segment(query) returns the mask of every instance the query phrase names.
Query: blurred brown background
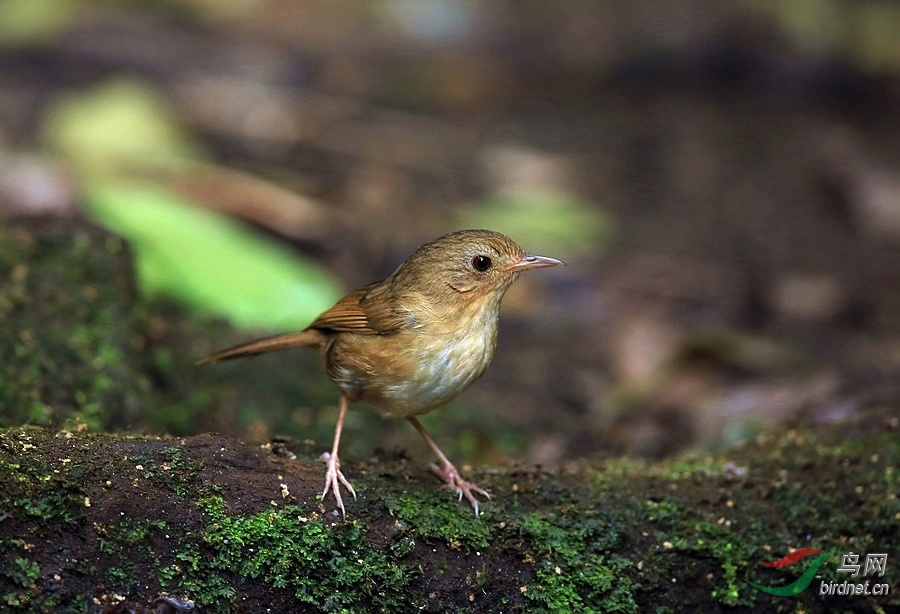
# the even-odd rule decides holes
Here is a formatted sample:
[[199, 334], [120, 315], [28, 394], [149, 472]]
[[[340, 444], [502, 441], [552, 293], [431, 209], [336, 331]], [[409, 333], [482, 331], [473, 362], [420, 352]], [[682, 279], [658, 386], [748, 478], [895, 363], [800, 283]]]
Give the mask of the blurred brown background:
[[[900, 400], [900, 46], [900, 4], [879, 1], [717, 2], [453, 2], [436, 0], [326, 1], [273, 0], [121, 2], [20, 0], [0, 8], [0, 206], [6, 226], [33, 217], [69, 219], [85, 216], [86, 154], [57, 135], [52, 118], [61, 101], [127, 84], [148, 93], [171, 114], [194, 163], [176, 170], [143, 166], [129, 171], [208, 208], [234, 216], [325, 267], [346, 290], [387, 275], [419, 244], [455, 228], [484, 225], [509, 233], [529, 250], [565, 259], [569, 267], [524, 278], [507, 297], [497, 357], [487, 375], [459, 400], [423, 420], [450, 455], [483, 463], [514, 459], [552, 464], [573, 457], [615, 453], [658, 457], [687, 448], [713, 449], [783, 420], [839, 421], [854, 413]], [[181, 434], [213, 429], [255, 441], [282, 434], [328, 443], [337, 399], [313, 357], [294, 352], [199, 370], [191, 362], [206, 352], [278, 327], [233, 331], [208, 314], [194, 315], [172, 297], [156, 299], [140, 327], [153, 393], [125, 420], [99, 426]], [[426, 455], [412, 430], [358, 411], [347, 421], [347, 456], [398, 446]], [[105, 129], [87, 131], [124, 146], [138, 137]]]

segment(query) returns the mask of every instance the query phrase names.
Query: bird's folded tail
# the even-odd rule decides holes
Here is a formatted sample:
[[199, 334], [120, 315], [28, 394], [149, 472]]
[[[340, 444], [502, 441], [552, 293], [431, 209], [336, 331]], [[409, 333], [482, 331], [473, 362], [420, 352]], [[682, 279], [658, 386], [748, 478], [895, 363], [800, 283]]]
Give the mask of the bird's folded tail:
[[327, 340], [327, 335], [318, 329], [308, 329], [303, 331], [272, 336], [255, 340], [234, 346], [214, 353], [200, 360], [197, 364], [213, 363], [230, 359], [249, 356], [272, 351], [304, 346], [308, 347], [317, 348]]

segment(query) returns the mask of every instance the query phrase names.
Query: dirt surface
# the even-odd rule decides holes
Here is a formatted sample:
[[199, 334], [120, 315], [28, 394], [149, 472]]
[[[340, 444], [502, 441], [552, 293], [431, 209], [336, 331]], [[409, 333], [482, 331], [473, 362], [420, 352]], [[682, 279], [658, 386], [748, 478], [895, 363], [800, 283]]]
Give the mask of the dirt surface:
[[[896, 550], [896, 465], [899, 458], [897, 412], [871, 413], [841, 429], [791, 430], [769, 434], [717, 457], [683, 457], [664, 464], [579, 462], [552, 472], [524, 466], [468, 471], [494, 494], [478, 520], [420, 465], [400, 456], [376, 456], [343, 465], [360, 497], [347, 502], [348, 519], [343, 520], [330, 499], [318, 501], [323, 472], [315, 447], [287, 440], [257, 447], [212, 433], [179, 439], [154, 439], [13, 428], [0, 432], [1, 544], [7, 564], [0, 575], [0, 597], [8, 608], [31, 611], [175, 612], [192, 604], [196, 611], [531, 611], [537, 609], [636, 612], [651, 607], [692, 605], [707, 611], [794, 611], [798, 599], [806, 612], [846, 610], [875, 613], [896, 605], [897, 596], [823, 598], [814, 587], [791, 599], [766, 596], [743, 580], [781, 587], [799, 574], [765, 569], [759, 562], [778, 559], [791, 549], [810, 546], [837, 553]], [[835, 558], [818, 576], [825, 581], [842, 581]], [[897, 569], [888, 565], [882, 581], [896, 586]]]

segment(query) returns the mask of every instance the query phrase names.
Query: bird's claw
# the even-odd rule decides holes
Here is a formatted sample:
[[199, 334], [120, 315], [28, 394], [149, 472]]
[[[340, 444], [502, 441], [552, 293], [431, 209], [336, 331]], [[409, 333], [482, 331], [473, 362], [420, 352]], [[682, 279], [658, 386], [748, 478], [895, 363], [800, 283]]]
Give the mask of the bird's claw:
[[458, 471], [452, 464], [442, 467], [432, 463], [429, 468], [446, 482], [445, 486], [453, 490], [459, 497], [460, 502], [464, 496], [473, 508], [476, 517], [480, 516], [479, 507], [479, 501], [475, 498], [475, 494], [482, 496], [489, 501], [491, 497], [489, 493], [475, 484], [462, 479]]
[[353, 497], [356, 501], [356, 494], [352, 486], [344, 476], [340, 470], [340, 462], [338, 456], [326, 452], [319, 458], [325, 463], [327, 467], [325, 479], [325, 486], [322, 495], [323, 501], [330, 489], [333, 493], [337, 504], [341, 511], [343, 519], [346, 519], [346, 514], [340, 490], [342, 484]]

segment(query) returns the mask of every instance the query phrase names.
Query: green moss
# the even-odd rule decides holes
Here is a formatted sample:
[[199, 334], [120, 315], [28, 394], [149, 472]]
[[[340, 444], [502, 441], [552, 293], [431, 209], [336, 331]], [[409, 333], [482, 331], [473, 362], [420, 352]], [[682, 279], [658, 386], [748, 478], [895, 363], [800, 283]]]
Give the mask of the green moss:
[[187, 496], [191, 491], [191, 487], [195, 473], [201, 469], [203, 463], [184, 460], [183, 449], [179, 444], [153, 450], [148, 453], [129, 456], [125, 460], [133, 462], [136, 467], [140, 467], [139, 471], [143, 478], [166, 488], [178, 496]]
[[588, 510], [576, 515], [559, 515], [552, 512], [538, 511], [524, 515], [520, 522], [521, 533], [533, 543], [536, 581], [527, 587], [525, 593], [528, 598], [552, 611], [607, 612], [636, 612], [638, 608], [633, 596], [637, 587], [628, 575], [632, 562], [616, 552], [614, 547], [620, 536], [610, 525], [608, 518], [595, 510]]
[[700, 519], [698, 514], [686, 508], [681, 518], [672, 524], [672, 536], [664, 542], [666, 549], [687, 554], [693, 559], [710, 558], [718, 567], [718, 571], [710, 574], [708, 581], [711, 587], [710, 596], [715, 600], [727, 606], [752, 606], [758, 593], [743, 581], [748, 567], [753, 561], [764, 560], [763, 551], [759, 544], [742, 538], [728, 527], [719, 523]]
[[155, 572], [161, 565], [157, 544], [164, 542], [162, 538], [168, 527], [165, 522], [158, 520], [136, 520], [124, 517], [120, 522], [109, 525], [94, 523], [94, 529], [96, 533], [96, 547], [98, 552], [108, 556], [109, 563], [103, 570], [104, 587], [111, 592], [124, 595], [131, 594], [138, 589], [140, 581], [148, 579], [146, 572]]
[[35, 562], [23, 557], [16, 557], [12, 559], [10, 566], [2, 572], [15, 583], [25, 588], [31, 588], [40, 577], [41, 573], [39, 565]]
[[34, 592], [35, 584], [41, 579], [41, 570], [39, 564], [28, 557], [26, 543], [20, 539], [2, 539], [0, 543], [0, 560], [4, 560], [4, 564], [0, 566], [0, 575], [9, 579], [15, 588], [0, 594], [0, 605], [16, 608], [30, 608], [34, 602]]
[[0, 426], [26, 423], [57, 426], [82, 422], [95, 429], [131, 424], [143, 410], [150, 386], [140, 367], [141, 358], [135, 347], [142, 341], [134, 335], [139, 315], [134, 306], [131, 267], [122, 241], [86, 224], [65, 224], [35, 224], [33, 228], [0, 229], [0, 279], [9, 280], [0, 289], [0, 327], [5, 333], [0, 340], [0, 374], [5, 385], [0, 386]]
[[[487, 518], [476, 519], [471, 508], [446, 497], [438, 497], [430, 491], [415, 491], [386, 496], [384, 501], [390, 513], [398, 519], [417, 536], [441, 540], [453, 547], [482, 548], [488, 547], [494, 535], [494, 528]], [[438, 491], [446, 495], [447, 491]]]
[[[899, 458], [897, 437], [876, 436], [863, 446], [859, 441], [826, 441], [810, 431], [787, 430], [778, 434], [770, 434], [729, 454], [747, 459], [746, 474], [738, 478], [726, 478], [712, 470], [723, 459], [709, 459], [694, 471], [682, 463], [663, 463], [656, 473], [667, 476], [665, 491], [675, 494], [645, 502], [646, 530], [663, 548], [645, 561], [644, 572], [649, 583], [657, 587], [669, 577], [711, 587], [710, 597], [726, 607], [755, 607], [763, 595], [746, 583], [746, 579], [772, 586], [787, 584], [797, 578], [796, 568], [772, 569], [760, 564], [784, 556], [791, 548], [814, 547], [824, 550], [867, 552], [889, 551], [896, 538], [897, 500], [891, 494], [896, 488], [893, 468]], [[823, 567], [820, 573], [824, 580], [834, 577], [834, 565]], [[698, 561], [709, 560], [718, 570], [704, 573]], [[752, 480], [753, 488], [744, 488], [746, 479]], [[684, 566], [687, 559], [694, 568]]]
[[46, 522], [58, 522], [64, 525], [75, 525], [84, 517], [84, 492], [70, 477], [71, 467], [70, 459], [58, 458], [52, 462], [46, 461], [38, 454], [37, 460], [33, 451], [41, 444], [40, 440], [32, 437], [27, 430], [20, 430], [14, 438], [11, 432], [0, 434], [0, 471], [12, 477], [0, 491], [0, 510], [22, 513], [24, 516]]
[[176, 554], [179, 586], [189, 593], [197, 604], [212, 611], [229, 611], [238, 586], [249, 580], [262, 581], [265, 585], [278, 589], [286, 589], [299, 601], [329, 612], [358, 611], [380, 608], [390, 611], [404, 607], [410, 597], [403, 590], [409, 582], [409, 571], [401, 564], [404, 551], [379, 550], [366, 543], [365, 528], [355, 522], [334, 526], [305, 517], [300, 507], [288, 506], [245, 517], [228, 515], [221, 499], [214, 497], [200, 501], [206, 524], [199, 539], [182, 539]]
[[154, 521], [149, 520], [139, 521], [126, 518], [119, 523], [111, 526], [95, 525], [95, 529], [98, 534], [98, 550], [103, 553], [110, 554], [122, 554], [124, 550], [132, 550], [136, 548], [142, 554], [153, 554], [147, 543], [154, 532], [160, 533], [168, 528], [166, 523], [158, 520]]
[[105, 570], [106, 589], [116, 594], [132, 594], [139, 586], [140, 575], [136, 564], [130, 561], [122, 561], [120, 565], [112, 566]]

